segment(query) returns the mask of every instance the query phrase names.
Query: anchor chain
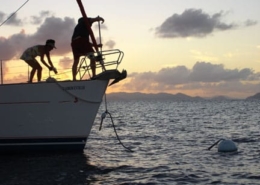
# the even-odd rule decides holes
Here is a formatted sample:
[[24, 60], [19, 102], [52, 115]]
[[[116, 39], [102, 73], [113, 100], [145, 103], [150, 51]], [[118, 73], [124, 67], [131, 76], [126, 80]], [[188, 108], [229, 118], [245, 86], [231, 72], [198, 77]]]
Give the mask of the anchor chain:
[[124, 145], [121, 141], [117, 133], [113, 119], [113, 118], [110, 112], [108, 112], [107, 108], [106, 93], [105, 96], [105, 106], [106, 108], [105, 112], [102, 113], [101, 117], [101, 121], [99, 129], [99, 132], [102, 128], [103, 120], [105, 119], [107, 114], [108, 114], [111, 120], [114, 130], [114, 131], [116, 135], [117, 139], [122, 146], [128, 151], [130, 152], [134, 152], [134, 151]]

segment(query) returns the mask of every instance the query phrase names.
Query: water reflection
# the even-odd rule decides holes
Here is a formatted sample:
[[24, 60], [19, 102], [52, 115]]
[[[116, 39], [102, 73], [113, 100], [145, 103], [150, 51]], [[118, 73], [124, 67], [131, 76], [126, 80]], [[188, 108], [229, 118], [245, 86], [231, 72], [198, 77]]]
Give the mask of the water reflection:
[[87, 155], [83, 153], [47, 153], [43, 154], [34, 154], [12, 155], [4, 155], [0, 156], [0, 185], [26, 185], [37, 184], [41, 185], [64, 184], [76, 184], [89, 184], [88, 177], [91, 171], [95, 171], [95, 167], [90, 165]]

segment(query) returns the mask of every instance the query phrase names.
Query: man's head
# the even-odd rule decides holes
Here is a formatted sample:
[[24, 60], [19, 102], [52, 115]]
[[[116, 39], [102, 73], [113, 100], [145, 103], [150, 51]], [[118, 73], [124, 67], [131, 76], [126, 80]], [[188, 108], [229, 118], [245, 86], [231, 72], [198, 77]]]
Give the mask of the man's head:
[[49, 46], [53, 48], [51, 49], [56, 48], [55, 45], [55, 40], [51, 39], [48, 39], [46, 42], [45, 46]]
[[78, 19], [78, 23], [83, 22], [84, 22], [84, 18], [82, 17]]
[[[78, 19], [78, 24], [85, 24], [85, 20], [84, 17], [82, 17]], [[88, 17], [87, 20], [90, 25], [92, 25], [93, 21], [92, 22], [92, 18]]]

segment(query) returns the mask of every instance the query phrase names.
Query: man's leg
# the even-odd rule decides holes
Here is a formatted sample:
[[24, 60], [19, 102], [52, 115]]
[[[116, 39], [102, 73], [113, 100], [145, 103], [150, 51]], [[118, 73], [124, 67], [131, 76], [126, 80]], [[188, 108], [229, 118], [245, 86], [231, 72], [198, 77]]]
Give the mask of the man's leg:
[[74, 56], [74, 62], [72, 68], [72, 74], [74, 82], [76, 79], [77, 72], [77, 68], [79, 61], [79, 57], [78, 56]]
[[33, 82], [33, 78], [36, 71], [36, 69], [34, 68], [32, 68], [29, 79], [28, 83], [32, 83]]
[[42, 73], [42, 67], [39, 65], [37, 68], [37, 77], [39, 83], [41, 81]]
[[[33, 78], [37, 69], [42, 68], [39, 63], [38, 63], [36, 59], [31, 59], [33, 60], [25, 60], [26, 63], [31, 67], [32, 67], [32, 69], [30, 74], [29, 81], [27, 82], [31, 83], [33, 82]], [[39, 80], [39, 74], [37, 74], [38, 78], [38, 82]], [[41, 75], [40, 73], [40, 77], [41, 79]], [[41, 74], [41, 71], [40, 72]]]
[[93, 57], [92, 59], [91, 57], [90, 62], [92, 73], [92, 77], [95, 77], [96, 75], [96, 61]]

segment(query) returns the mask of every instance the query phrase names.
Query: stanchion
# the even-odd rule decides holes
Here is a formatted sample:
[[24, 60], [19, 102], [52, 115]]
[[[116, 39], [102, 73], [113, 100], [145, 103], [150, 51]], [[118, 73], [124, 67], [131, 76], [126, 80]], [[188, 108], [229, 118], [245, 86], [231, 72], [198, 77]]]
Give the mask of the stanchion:
[[1, 75], [1, 84], [3, 84], [3, 71], [2, 64], [2, 60], [0, 61]]

